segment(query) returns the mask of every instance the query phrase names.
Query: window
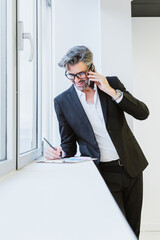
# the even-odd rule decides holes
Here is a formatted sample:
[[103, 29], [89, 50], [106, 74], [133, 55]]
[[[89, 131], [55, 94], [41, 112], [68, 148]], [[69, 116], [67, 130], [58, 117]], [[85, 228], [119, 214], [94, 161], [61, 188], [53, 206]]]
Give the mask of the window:
[[[27, 164], [27, 163], [36, 159], [42, 155], [42, 101], [43, 103], [43, 114], [47, 116], [50, 102], [51, 98], [51, 40], [47, 39], [47, 35], [51, 39], [51, 1], [42, 0], [0, 0], [0, 175], [3, 175], [8, 172], [22, 167]], [[42, 92], [42, 65], [43, 55], [47, 57], [43, 63], [45, 63], [45, 67], [43, 67], [43, 93], [46, 92], [47, 102], [42, 100], [43, 95]], [[47, 29], [49, 25], [49, 35], [46, 34], [46, 26], [42, 26], [42, 7], [43, 9], [43, 16], [45, 13]], [[42, 55], [42, 43], [44, 35], [47, 40], [43, 46], [44, 46]], [[50, 132], [48, 129], [48, 117], [46, 117], [47, 121], [46, 120], [47, 131]], [[48, 136], [45, 132], [44, 137]]]
[[[20, 154], [22, 154], [33, 150], [37, 148], [37, 130], [38, 124], [37, 120], [38, 98], [38, 90], [37, 59], [37, 45], [36, 26], [36, 22], [37, 18], [35, 8], [36, 10], [36, 2], [30, 0], [25, 4], [30, 5], [27, 9], [24, 2], [19, 0], [20, 12], [20, 19], [24, 21], [20, 23], [23, 27], [23, 31], [25, 31], [26, 37], [29, 37], [22, 40], [24, 45], [23, 50], [19, 54], [19, 86], [20, 86], [19, 90], [20, 96], [19, 94], [20, 112]], [[29, 13], [25, 15], [26, 10], [30, 12], [30, 17], [29, 20], [27, 16]], [[19, 32], [19, 34], [24, 34], [23, 32]]]
[[7, 117], [6, 113], [7, 99], [6, 91], [7, 87], [6, 70], [6, 2], [5, 0], [1, 0], [0, 3], [0, 159], [1, 161], [5, 159], [6, 159], [6, 125]]
[[16, 43], [16, 38], [13, 36], [16, 36], [16, 0], [11, 1], [7, 0], [1, 0], [0, 3], [0, 176], [16, 168], [16, 47], [15, 49]]

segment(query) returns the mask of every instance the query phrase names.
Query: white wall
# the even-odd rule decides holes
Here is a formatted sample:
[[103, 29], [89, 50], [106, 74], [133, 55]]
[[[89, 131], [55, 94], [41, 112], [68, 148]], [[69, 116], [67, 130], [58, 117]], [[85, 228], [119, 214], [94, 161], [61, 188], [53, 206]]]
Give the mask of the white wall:
[[131, 30], [131, 0], [111, 0], [113, 1], [107, 0], [101, 0], [101, 30], [102, 64], [102, 70], [103, 74], [106, 74], [112, 76], [116, 75], [125, 83], [131, 88], [132, 84], [132, 53]]
[[78, 45], [85, 45], [89, 47], [93, 51], [94, 55], [95, 64], [98, 65], [98, 69], [100, 66], [100, 29], [99, 6], [99, 0], [83, 0], [79, 1], [71, 0], [54, 0], [55, 7], [54, 12], [55, 16], [54, 20], [55, 48], [55, 76], [56, 82], [55, 80], [56, 93], [59, 93], [65, 90], [71, 85], [64, 75], [64, 70], [58, 66], [58, 63], [67, 51], [72, 47]]
[[133, 30], [133, 52], [134, 74], [134, 93], [148, 105], [150, 112], [149, 118], [145, 121], [140, 122], [135, 120], [134, 123], [134, 132], [138, 140], [142, 147], [149, 162], [149, 166], [144, 173], [144, 201], [142, 219], [142, 229], [147, 230], [160, 230], [160, 193], [159, 189], [160, 177], [159, 170], [160, 172], [160, 161], [159, 157], [160, 141], [159, 137], [160, 135], [160, 102], [159, 98], [160, 94], [160, 18], [133, 18], [132, 22]]
[[[67, 89], [71, 84], [68, 79], [64, 75], [64, 70], [58, 66], [58, 63], [67, 51], [72, 47], [78, 45], [84, 45], [88, 46], [94, 55], [94, 62], [98, 71], [100, 68], [101, 55], [100, 40], [100, 4], [99, 0], [83, 0], [79, 1], [71, 0], [54, 0], [53, 3], [53, 38], [54, 42], [53, 47], [53, 54], [54, 58], [53, 69], [53, 90], [55, 96]], [[56, 121], [54, 121], [55, 115], [53, 111], [53, 136], [52, 138], [56, 145], [60, 143], [59, 139], [59, 135], [57, 130], [58, 126]]]
[[[102, 73], [107, 76], [117, 76], [122, 82], [131, 93], [132, 91], [132, 49], [131, 26], [131, 0], [111, 0], [113, 1], [107, 0], [101, 0], [101, 46], [102, 58], [101, 63], [102, 61]], [[127, 115], [127, 119], [130, 126], [132, 127], [132, 118]]]

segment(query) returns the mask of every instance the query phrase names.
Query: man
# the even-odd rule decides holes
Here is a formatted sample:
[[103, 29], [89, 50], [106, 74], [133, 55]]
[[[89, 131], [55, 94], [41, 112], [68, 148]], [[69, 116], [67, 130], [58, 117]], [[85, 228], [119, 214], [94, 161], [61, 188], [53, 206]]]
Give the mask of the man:
[[73, 156], [77, 153], [76, 144], [78, 142], [81, 155], [97, 158], [96, 164], [100, 172], [116, 201], [136, 235], [139, 236], [140, 226], [140, 221], [142, 202], [142, 172], [148, 164], [146, 159], [142, 151], [128, 125], [125, 118], [124, 111], [137, 119], [142, 120], [146, 119], [149, 115], [149, 111], [146, 105], [131, 95], [117, 77], [105, 77], [100, 74], [94, 69], [92, 52], [86, 46], [76, 46], [69, 50], [58, 65], [65, 68], [65, 75], [73, 83], [70, 88], [55, 98], [55, 109], [59, 123], [61, 139], [61, 146], [55, 150], [49, 149], [46, 153], [46, 159], [59, 159], [62, 153], [67, 157]]

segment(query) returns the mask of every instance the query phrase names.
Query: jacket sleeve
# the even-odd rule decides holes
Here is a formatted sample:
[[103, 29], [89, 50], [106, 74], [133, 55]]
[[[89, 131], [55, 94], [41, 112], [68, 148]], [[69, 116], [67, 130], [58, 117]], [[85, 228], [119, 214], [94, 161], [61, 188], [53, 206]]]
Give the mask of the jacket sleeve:
[[59, 124], [59, 128], [61, 139], [61, 146], [66, 155], [64, 156], [69, 157], [70, 157], [75, 155], [77, 150], [76, 139], [76, 137], [72, 129], [66, 120], [60, 105], [57, 99], [54, 99], [54, 104], [55, 110]]
[[[129, 92], [128, 92], [124, 86], [117, 77], [114, 78], [115, 80], [113, 84], [112, 79], [109, 83], [114, 89], [118, 89], [122, 91], [123, 92], [123, 96], [122, 100], [118, 103], [117, 103], [120, 108], [125, 112], [131, 115], [135, 118], [141, 120], [142, 120], [146, 119], [149, 115], [149, 111], [146, 105], [141, 101], [137, 99]], [[107, 79], [108, 81], [108, 78]]]

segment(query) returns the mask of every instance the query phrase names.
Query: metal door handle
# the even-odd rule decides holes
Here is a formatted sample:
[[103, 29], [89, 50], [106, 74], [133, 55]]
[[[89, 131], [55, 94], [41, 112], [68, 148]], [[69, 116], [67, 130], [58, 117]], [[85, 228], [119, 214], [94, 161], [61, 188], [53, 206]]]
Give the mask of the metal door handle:
[[23, 23], [24, 22], [20, 21], [18, 23], [18, 50], [20, 50], [20, 51], [24, 50], [24, 39], [28, 39], [30, 43], [30, 52], [29, 61], [31, 62], [33, 60], [34, 52], [34, 48], [33, 41], [31, 33], [25, 33], [23, 32], [24, 26], [23, 28]]

